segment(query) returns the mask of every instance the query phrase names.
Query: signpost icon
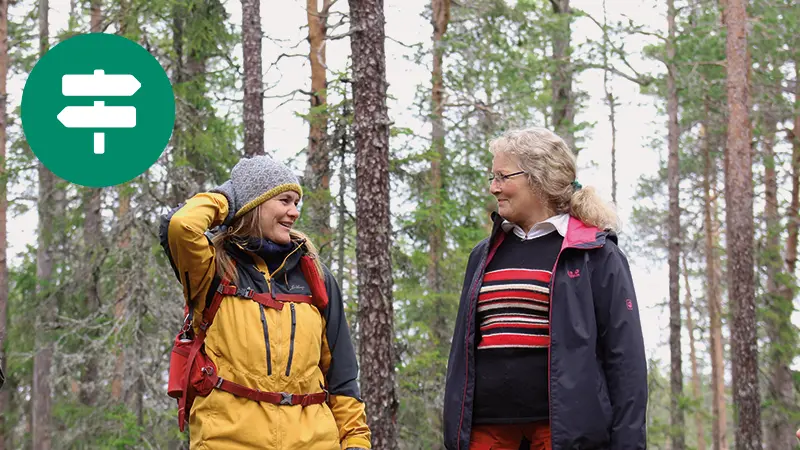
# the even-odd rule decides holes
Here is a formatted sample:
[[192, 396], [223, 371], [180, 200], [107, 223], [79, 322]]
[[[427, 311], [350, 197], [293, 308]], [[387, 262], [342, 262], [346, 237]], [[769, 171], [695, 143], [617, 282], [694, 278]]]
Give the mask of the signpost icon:
[[60, 42], [42, 56], [28, 75], [22, 95], [20, 114], [23, 131], [31, 150], [43, 166], [62, 179], [83, 186], [96, 188], [112, 186], [128, 182], [145, 173], [159, 160], [169, 143], [175, 125], [175, 95], [168, 76], [159, 60], [139, 44], [124, 37], [108, 33], [89, 33], [73, 36]]
[[[66, 106], [57, 116], [58, 120], [65, 126], [69, 128], [136, 128], [136, 108], [132, 106], [106, 106], [104, 101], [94, 101], [93, 106]], [[127, 74], [116, 75], [106, 74], [104, 70], [98, 69], [91, 75], [79, 74], [68, 74], [62, 76], [62, 95], [67, 96], [131, 96], [139, 90], [141, 84], [133, 75]], [[103, 154], [105, 150], [105, 132], [94, 132], [94, 154]]]

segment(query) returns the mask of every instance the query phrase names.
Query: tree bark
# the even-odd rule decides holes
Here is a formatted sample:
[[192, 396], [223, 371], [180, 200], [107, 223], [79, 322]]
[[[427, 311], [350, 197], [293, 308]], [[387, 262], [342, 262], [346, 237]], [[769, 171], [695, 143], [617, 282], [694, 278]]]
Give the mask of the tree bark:
[[694, 415], [697, 439], [697, 450], [706, 450], [704, 422], [702, 411], [703, 400], [701, 392], [701, 383], [696, 352], [696, 341], [694, 335], [695, 325], [692, 312], [694, 305], [689, 284], [688, 265], [684, 254], [683, 263], [683, 270], [685, 293], [685, 301], [684, 306], [686, 313], [686, 327], [689, 341], [693, 399], [696, 403]]
[[[54, 215], [56, 176], [39, 162], [38, 166], [39, 186], [39, 198], [37, 204], [39, 220], [37, 258], [37, 285], [36, 292], [40, 313], [36, 319], [35, 351], [33, 370], [32, 403], [32, 438], [33, 448], [39, 450], [48, 450], [52, 447], [51, 430], [52, 409], [51, 396], [51, 374], [53, 346], [49, 339], [48, 329], [52, 326], [56, 304], [52, 299], [53, 251], [52, 247], [54, 230], [53, 219]], [[49, 0], [39, 0], [39, 30], [40, 58], [49, 50]]]
[[330, 222], [332, 201], [330, 193], [331, 159], [328, 143], [328, 126], [329, 114], [327, 107], [326, 41], [327, 37], [327, 19], [332, 4], [332, 0], [323, 0], [322, 8], [318, 9], [319, 0], [307, 0], [308, 41], [310, 46], [309, 59], [311, 66], [311, 87], [309, 120], [309, 134], [304, 182], [309, 192], [304, 197], [304, 207], [310, 222], [309, 230], [319, 248], [321, 257], [324, 261], [330, 261], [333, 240]]
[[727, 244], [729, 267], [729, 297], [732, 303], [733, 317], [731, 336], [733, 392], [736, 415], [736, 450], [753, 450], [762, 448], [760, 402], [758, 379], [758, 363], [757, 330], [754, 288], [753, 244], [754, 235], [751, 136], [751, 127], [749, 117], [749, 60], [746, 31], [746, 5], [744, 0], [728, 0], [726, 5], [725, 20], [728, 29], [726, 45], [728, 106], [729, 110], [726, 153], [726, 200]]
[[449, 343], [442, 295], [444, 288], [443, 284], [442, 263], [445, 244], [445, 229], [443, 213], [443, 191], [442, 162], [446, 160], [444, 115], [445, 90], [443, 77], [444, 37], [449, 23], [451, 4], [450, 0], [431, 0], [432, 14], [431, 23], [433, 27], [433, 61], [431, 98], [432, 110], [432, 145], [430, 173], [430, 213], [428, 218], [429, 242], [428, 288], [434, 299], [434, 322], [433, 327], [437, 348], [444, 349]]
[[572, 12], [570, 6], [570, 0], [551, 0], [552, 9], [559, 19], [560, 24], [554, 32], [552, 37], [553, 41], [553, 54], [554, 66], [552, 75], [552, 121], [556, 133], [565, 140], [570, 149], [577, 153], [573, 129], [575, 113], [574, 106], [574, 95], [572, 90], [573, 72], [571, 57], [571, 32]]
[[[8, 301], [9, 293], [7, 257], [7, 215], [8, 209], [7, 184], [6, 144], [7, 134], [6, 130], [7, 122], [7, 82], [9, 63], [8, 40], [8, 0], [0, 0], [0, 374], [7, 372], [6, 355], [6, 340]], [[6, 418], [10, 409], [10, 396], [8, 388], [4, 389], [0, 388], [0, 450], [5, 450], [6, 432]]]
[[264, 124], [263, 101], [262, 60], [262, 34], [260, 14], [260, 2], [256, 0], [242, 0], [242, 21], [244, 85], [244, 108], [243, 112], [244, 130], [244, 152], [247, 157], [264, 154]]
[[704, 172], [703, 182], [704, 198], [704, 223], [706, 266], [706, 295], [708, 300], [710, 329], [710, 350], [712, 370], [713, 413], [712, 428], [712, 436], [713, 450], [728, 450], [727, 433], [727, 418], [724, 373], [724, 356], [722, 330], [722, 306], [720, 292], [721, 274], [718, 247], [718, 232], [716, 200], [713, 185], [715, 178], [716, 166], [713, 161], [709, 127], [709, 98], [704, 96], [704, 119], [701, 130], [703, 146]]
[[679, 281], [681, 242], [679, 191], [680, 176], [679, 159], [679, 144], [678, 101], [676, 82], [677, 68], [675, 62], [675, 41], [676, 33], [674, 0], [667, 0], [668, 10], [668, 38], [666, 43], [667, 61], [667, 92], [668, 130], [668, 188], [669, 194], [668, 239], [670, 334], [671, 373], [670, 378], [670, 417], [672, 450], [685, 450], [685, 426], [684, 411], [682, 407], [683, 389], [681, 334], [681, 309], [679, 291]]
[[368, 419], [372, 434], [372, 444], [375, 449], [392, 450], [397, 449], [396, 415], [398, 404], [396, 397], [393, 342], [392, 280], [390, 253], [391, 230], [389, 192], [389, 120], [386, 102], [386, 82], [384, 12], [382, 0], [349, 0], [351, 19], [351, 45], [354, 100], [354, 125], [356, 153], [357, 232], [359, 237], [357, 244], [357, 257], [360, 335], [370, 337], [359, 341], [360, 361], [362, 369], [363, 393], [368, 410]]

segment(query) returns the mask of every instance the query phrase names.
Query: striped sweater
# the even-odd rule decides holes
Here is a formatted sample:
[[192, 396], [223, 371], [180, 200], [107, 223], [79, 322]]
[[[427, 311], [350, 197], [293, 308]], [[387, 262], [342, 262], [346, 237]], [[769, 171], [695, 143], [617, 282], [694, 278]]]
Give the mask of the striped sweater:
[[551, 272], [547, 270], [509, 268], [490, 271], [485, 274], [478, 301], [478, 313], [481, 321], [480, 326], [481, 339], [478, 346], [479, 350], [505, 348], [547, 348], [549, 344], [549, 285]]
[[477, 316], [479, 335], [477, 341], [475, 403], [473, 409], [473, 421], [477, 423], [524, 423], [547, 419], [549, 415], [548, 394], [548, 367], [550, 288], [551, 273], [563, 239], [557, 231], [540, 237], [524, 240], [513, 233], [509, 233], [488, 265], [478, 297]]

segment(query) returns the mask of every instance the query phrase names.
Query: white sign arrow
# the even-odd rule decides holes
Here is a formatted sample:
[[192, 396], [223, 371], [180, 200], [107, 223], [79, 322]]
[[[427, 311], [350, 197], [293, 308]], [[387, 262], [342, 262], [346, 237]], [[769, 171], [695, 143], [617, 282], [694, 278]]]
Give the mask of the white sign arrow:
[[89, 75], [83, 74], [68, 74], [62, 76], [62, 94], [65, 96], [131, 96], [141, 87], [141, 83], [131, 74], [109, 75], [105, 74], [104, 70], [95, 70], [93, 74]]
[[136, 108], [132, 106], [105, 106], [103, 101], [95, 101], [93, 106], [67, 106], [57, 116], [58, 120], [65, 126], [69, 128], [132, 128], [136, 126]]
[[[57, 116], [58, 120], [65, 126], [69, 128], [132, 128], [136, 126], [136, 108], [131, 106], [105, 106], [103, 101], [95, 101], [93, 106], [67, 106]], [[104, 154], [104, 132], [94, 133], [94, 154]]]

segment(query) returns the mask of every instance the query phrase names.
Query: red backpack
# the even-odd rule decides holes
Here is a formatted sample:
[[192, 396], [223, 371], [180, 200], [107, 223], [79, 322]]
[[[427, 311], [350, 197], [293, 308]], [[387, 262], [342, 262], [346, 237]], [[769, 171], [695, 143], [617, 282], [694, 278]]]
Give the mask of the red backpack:
[[181, 331], [176, 336], [170, 358], [168, 389], [168, 395], [178, 400], [178, 423], [180, 431], [184, 431], [186, 418], [196, 396], [208, 396], [214, 387], [240, 397], [282, 405], [307, 405], [324, 403], [328, 398], [328, 391], [314, 394], [293, 394], [258, 391], [224, 379], [218, 376], [216, 366], [205, 353], [204, 342], [208, 328], [211, 326], [224, 296], [236, 296], [254, 301], [266, 307], [281, 310], [284, 302], [306, 303], [313, 304], [322, 311], [327, 307], [328, 296], [320, 274], [313, 259], [307, 255], [303, 255], [300, 262], [301, 269], [313, 295], [255, 293], [252, 289], [237, 288], [224, 278], [220, 281], [210, 305], [204, 309], [199, 331], [195, 333], [193, 327], [193, 308], [185, 307], [186, 315]]

